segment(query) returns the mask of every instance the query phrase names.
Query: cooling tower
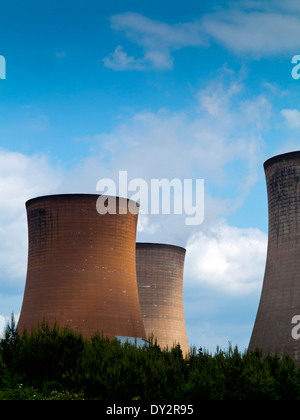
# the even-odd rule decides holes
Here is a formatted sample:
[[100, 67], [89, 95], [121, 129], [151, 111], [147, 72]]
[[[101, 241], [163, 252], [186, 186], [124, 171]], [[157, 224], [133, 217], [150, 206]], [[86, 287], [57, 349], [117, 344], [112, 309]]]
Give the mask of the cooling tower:
[[300, 152], [293, 152], [273, 157], [264, 163], [266, 177], [268, 197], [269, 224], [268, 243], [268, 250], [264, 280], [259, 307], [249, 347], [250, 351], [258, 348], [262, 350], [263, 354], [276, 353], [280, 356], [288, 353], [299, 366], [300, 363], [300, 340], [293, 337], [297, 321], [293, 318], [300, 315]]
[[18, 328], [30, 330], [45, 319], [51, 326], [56, 320], [60, 327], [67, 326], [88, 338], [97, 331], [112, 339], [117, 336], [146, 338], [140, 309], [136, 276], [136, 261], [135, 254], [137, 215], [129, 213], [123, 214], [130, 200], [116, 198], [116, 214], [100, 215], [96, 209], [97, 195], [68, 194], [42, 197], [30, 200], [26, 203], [29, 235], [28, 269], [23, 303]]
[[137, 243], [136, 250], [136, 258], [138, 286], [141, 309], [147, 338], [152, 337], [157, 340], [157, 344], [163, 349], [167, 347], [170, 349], [175, 345], [179, 343], [184, 354], [189, 353], [189, 346], [186, 329], [184, 312], [183, 297], [183, 281], [184, 265], [186, 250], [180, 247], [161, 244]]

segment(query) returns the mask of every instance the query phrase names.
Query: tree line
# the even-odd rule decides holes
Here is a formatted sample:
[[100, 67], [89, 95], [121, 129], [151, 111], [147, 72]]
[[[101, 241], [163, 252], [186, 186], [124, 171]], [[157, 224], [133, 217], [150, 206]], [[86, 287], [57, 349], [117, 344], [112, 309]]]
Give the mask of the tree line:
[[61, 328], [57, 325], [51, 327], [45, 322], [29, 333], [25, 331], [21, 333], [17, 331], [13, 315], [11, 321], [6, 327], [4, 336], [0, 342], [0, 400], [45, 400], [66, 399], [120, 401], [132, 400], [153, 401], [250, 400], [300, 400], [300, 371], [288, 355], [280, 359], [277, 355], [263, 357], [259, 350], [250, 353], [239, 351], [237, 347], [229, 346], [227, 350], [217, 348], [214, 355], [200, 349], [192, 348], [190, 356], [185, 359], [179, 345], [167, 351], [163, 351], [155, 342], [140, 348], [130, 343], [122, 344], [117, 340], [110, 341], [97, 332], [90, 340], [85, 340], [81, 335], [69, 329]]

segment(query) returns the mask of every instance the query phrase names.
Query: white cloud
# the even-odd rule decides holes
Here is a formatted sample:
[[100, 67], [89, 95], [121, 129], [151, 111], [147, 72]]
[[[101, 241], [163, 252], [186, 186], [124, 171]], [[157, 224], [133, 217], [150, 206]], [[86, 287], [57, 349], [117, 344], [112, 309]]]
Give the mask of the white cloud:
[[200, 231], [191, 236], [187, 244], [186, 277], [190, 283], [190, 287], [195, 287], [198, 283], [232, 294], [249, 294], [260, 289], [264, 273], [267, 249], [267, 235], [259, 230], [254, 228], [242, 229], [229, 225], [225, 222], [221, 222], [210, 227], [210, 229]]
[[223, 184], [225, 180], [231, 182], [226, 175], [226, 167], [239, 161], [245, 161], [245, 173], [251, 166], [251, 175], [255, 172], [254, 164], [261, 165], [260, 154], [263, 130], [267, 127], [272, 107], [266, 97], [260, 96], [245, 101], [240, 94], [243, 88], [235, 82], [220, 82], [212, 81], [208, 88], [199, 92], [194, 104], [196, 112], [171, 112], [163, 108], [157, 112], [141, 111], [117, 126], [109, 133], [102, 133], [84, 137], [84, 141], [89, 141], [93, 150], [93, 155], [81, 163], [79, 168], [81, 172], [94, 171], [93, 178], [101, 177], [103, 172], [116, 175], [119, 170], [128, 170], [131, 177], [141, 177], [146, 179], [168, 177], [188, 177], [197, 175], [201, 178], [207, 178], [213, 183]]
[[2, 214], [6, 212], [8, 216], [23, 209], [25, 200], [33, 197], [43, 190], [46, 191], [52, 190], [59, 185], [60, 174], [50, 164], [45, 156], [39, 155], [28, 156], [23, 154], [0, 149], [0, 207]]
[[20, 153], [10, 152], [0, 148], [0, 270], [1, 274], [0, 279], [1, 290], [14, 290], [20, 288], [20, 280], [24, 281], [26, 273], [27, 253], [27, 234], [25, 202], [29, 199], [41, 195], [52, 193], [59, 185], [61, 176], [59, 172], [50, 165], [46, 157], [41, 155], [27, 156]]
[[300, 5], [298, 0], [285, 0], [284, 2], [281, 0], [237, 0], [233, 1], [229, 1], [228, 4], [233, 8], [241, 8], [244, 10], [269, 11], [293, 12], [300, 12]]
[[286, 121], [289, 127], [293, 129], [297, 129], [300, 128], [300, 111], [299, 111], [295, 109], [285, 109], [280, 112]]
[[208, 15], [202, 20], [203, 28], [214, 40], [223, 45], [235, 53], [242, 54], [250, 54], [255, 57], [264, 57], [277, 54], [284, 54], [295, 53], [300, 46], [300, 18], [294, 15], [280, 12], [262, 11], [245, 12], [242, 10], [235, 9], [227, 11], [223, 11]]
[[278, 7], [283, 9], [283, 10], [295, 12], [300, 12], [300, 5], [298, 0], [287, 0], [283, 2], [281, 1], [283, 0], [275, 0], [275, 5], [278, 5]]
[[146, 61], [139, 59], [137, 60], [133, 57], [128, 56], [128, 54], [124, 51], [122, 46], [118, 46], [113, 53], [108, 56], [102, 60], [107, 68], [120, 71], [127, 70], [144, 70], [146, 67]]
[[[27, 222], [26, 213], [25, 202], [29, 199], [42, 195], [53, 194], [58, 189], [63, 178], [60, 169], [51, 165], [46, 156], [40, 155], [27, 156], [23, 154], [0, 149], [0, 292], [0, 334], [1, 334], [6, 322], [10, 320], [11, 310], [17, 312], [21, 309], [22, 295], [24, 289], [26, 276], [28, 245]], [[15, 315], [16, 323], [19, 315]]]
[[180, 23], [171, 25], [166, 23], [150, 19], [140, 14], [134, 13], [117, 14], [110, 18], [112, 29], [121, 33], [131, 42], [142, 48], [142, 54], [140, 58], [136, 58], [127, 54], [120, 45], [116, 48], [114, 52], [102, 60], [105, 66], [114, 70], [169, 70], [173, 68], [173, 61], [172, 52], [187, 47], [209, 47], [211, 42], [216, 42], [236, 54], [246, 56], [251, 59], [279, 55], [294, 55], [300, 49], [300, 13], [300, 7], [297, 0], [290, 0], [283, 3], [278, 0], [271, 1], [246, 1], [228, 2], [227, 7], [219, 8], [198, 18], [191, 22]]
[[153, 48], [159, 48], [163, 47], [177, 49], [187, 46], [196, 46], [204, 44], [203, 33], [199, 30], [199, 26], [197, 22], [189, 23], [183, 23], [172, 25], [157, 21], [152, 20], [140, 14], [134, 13], [126, 13], [122, 14], [118, 14], [111, 17], [112, 29], [125, 32], [126, 37], [144, 47]]
[[225, 117], [228, 116], [228, 112], [232, 106], [231, 102], [232, 98], [240, 93], [243, 89], [243, 84], [238, 82], [234, 82], [230, 85], [225, 87], [223, 83], [216, 84], [212, 84], [202, 91], [198, 92], [198, 98], [200, 105], [201, 109], [206, 111], [212, 116], [224, 120]]
[[207, 41], [205, 36], [198, 22], [183, 23], [172, 25], [157, 21], [152, 20], [140, 14], [134, 13], [116, 14], [110, 18], [111, 24], [113, 29], [123, 33], [127, 39], [140, 46], [143, 54], [142, 58], [136, 59], [124, 52], [122, 46], [118, 46], [115, 51], [103, 60], [105, 66], [115, 70], [144, 70], [151, 69], [160, 70], [171, 69], [173, 66], [173, 59], [171, 56], [171, 52], [185, 47], [205, 45]]

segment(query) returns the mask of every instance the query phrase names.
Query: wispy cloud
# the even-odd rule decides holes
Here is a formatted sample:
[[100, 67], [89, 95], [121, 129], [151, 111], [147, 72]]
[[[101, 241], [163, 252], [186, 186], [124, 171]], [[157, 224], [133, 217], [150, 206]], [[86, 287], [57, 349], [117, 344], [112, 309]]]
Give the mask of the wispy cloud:
[[300, 46], [300, 18], [292, 14], [284, 14], [277, 12], [246, 12], [237, 9], [233, 10], [209, 15], [202, 20], [203, 28], [210, 37], [218, 43], [225, 46], [232, 52], [243, 55], [250, 55], [255, 58], [270, 56], [277, 54], [287, 54], [294, 53]]
[[128, 54], [124, 51], [122, 46], [120, 44], [115, 50], [115, 51], [105, 58], [103, 60], [105, 66], [110, 69], [119, 71], [128, 70], [145, 70], [147, 66], [147, 62], [146, 58], [140, 59], [136, 59], [132, 56], [128, 56]]
[[117, 14], [110, 18], [112, 29], [122, 33], [129, 40], [142, 48], [142, 57], [137, 59], [124, 52], [123, 47], [119, 45], [114, 52], [103, 60], [106, 67], [116, 70], [123, 70], [127, 69], [136, 70], [142, 70], [153, 69], [160, 70], [171, 69], [173, 66], [173, 58], [171, 53], [182, 48], [192, 46], [202, 46], [207, 44], [206, 36], [203, 32], [198, 22], [183, 23], [172, 25], [162, 22], [152, 20], [140, 14], [134, 13]]
[[228, 2], [227, 6], [202, 16], [191, 22], [180, 23], [171, 25], [167, 23], [150, 19], [140, 14], [134, 13], [128, 13], [113, 15], [110, 19], [112, 29], [118, 32], [134, 44], [141, 47], [141, 54], [139, 58], [129, 55], [124, 49], [122, 45], [117, 46], [114, 52], [103, 59], [104, 65], [110, 69], [122, 71], [127, 70], [169, 70], [173, 68], [174, 62], [173, 51], [188, 47], [208, 47], [213, 42], [225, 47], [233, 53], [252, 59], [277, 55], [295, 54], [300, 47], [300, 6], [296, 1], [292, 0], [287, 1], [283, 4], [277, 0], [263, 1]]
[[289, 128], [295, 129], [299, 129], [300, 127], [300, 111], [296, 109], [285, 109], [281, 111], [281, 113], [285, 120]]
[[[179, 112], [172, 112], [166, 109], [162, 109], [157, 112], [151, 112], [146, 110], [136, 113], [129, 119], [115, 127], [110, 133], [102, 133], [84, 137], [84, 141], [89, 140], [94, 152], [87, 160], [81, 163], [82, 172], [94, 168], [95, 174], [106, 167], [107, 171], [115, 176], [121, 168], [129, 170], [129, 176], [141, 177], [146, 179], [177, 176], [185, 178], [199, 176], [210, 180], [213, 185], [223, 186], [229, 183], [231, 188], [236, 189], [236, 199], [240, 199], [242, 195], [246, 195], [256, 179], [257, 170], [261, 165], [260, 155], [263, 133], [268, 124], [272, 106], [266, 97], [260, 96], [245, 100], [243, 83], [236, 81], [236, 75], [232, 75], [233, 81], [212, 80], [207, 87], [197, 93], [194, 104], [194, 113], [183, 110]], [[231, 177], [236, 164], [242, 177]], [[103, 166], [104, 162], [99, 165], [99, 157], [105, 156], [107, 164]], [[231, 204], [236, 203], [232, 196]], [[83, 182], [83, 176], [77, 182]], [[243, 168], [241, 173], [241, 163]]]
[[201, 20], [202, 30], [206, 33], [210, 40], [224, 46], [233, 53], [252, 59], [277, 55], [288, 55], [298, 50], [300, 45], [300, 8], [298, 0], [288, 0], [284, 2], [280, 0], [251, 0], [249, 1], [235, 1], [228, 2], [226, 8], [221, 8], [214, 12], [206, 14]]

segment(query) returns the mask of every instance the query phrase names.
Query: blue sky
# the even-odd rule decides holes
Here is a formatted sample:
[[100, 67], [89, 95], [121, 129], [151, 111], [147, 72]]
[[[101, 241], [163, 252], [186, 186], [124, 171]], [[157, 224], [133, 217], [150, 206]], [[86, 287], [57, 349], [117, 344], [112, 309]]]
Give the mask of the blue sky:
[[229, 341], [243, 349], [248, 345], [258, 305], [264, 272], [267, 241], [267, 202], [263, 162], [276, 154], [299, 149], [300, 108], [299, 103], [300, 81], [292, 78], [292, 57], [300, 52], [300, 5], [296, 0], [230, 1], [118, 1], [102, 2], [90, 0], [83, 2], [62, 0], [58, 3], [16, 0], [1, 5], [0, 52], [6, 59], [7, 78], [0, 83], [0, 329], [12, 311], [20, 313], [26, 273], [27, 237], [25, 201], [35, 196], [54, 193], [83, 192], [95, 193], [98, 179], [110, 177], [117, 179], [118, 171], [127, 169], [129, 178], [200, 178], [205, 180], [205, 220], [202, 225], [188, 228], [179, 216], [148, 216], [140, 221], [137, 240], [172, 243], [187, 248], [184, 292], [187, 326], [190, 343], [214, 351], [217, 345], [227, 347]]

